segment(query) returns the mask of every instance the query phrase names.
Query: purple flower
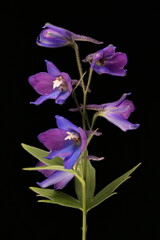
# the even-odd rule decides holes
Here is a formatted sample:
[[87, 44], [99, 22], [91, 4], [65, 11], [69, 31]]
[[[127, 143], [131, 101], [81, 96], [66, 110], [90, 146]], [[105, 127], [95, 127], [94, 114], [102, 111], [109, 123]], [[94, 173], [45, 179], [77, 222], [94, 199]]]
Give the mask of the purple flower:
[[30, 102], [33, 104], [38, 105], [48, 99], [55, 99], [56, 104], [63, 104], [67, 98], [68, 98], [72, 91], [72, 81], [70, 77], [67, 73], [63, 72], [60, 72], [56, 66], [51, 62], [46, 60], [47, 72], [41, 72], [36, 74], [29, 77], [29, 82], [31, 85], [35, 90], [35, 91], [41, 95], [35, 102]]
[[[89, 110], [93, 110], [98, 111], [98, 112], [97, 116], [101, 116], [105, 118], [112, 123], [118, 127], [122, 130], [125, 131], [129, 130], [136, 129], [138, 128], [140, 124], [133, 124], [127, 120], [132, 112], [136, 109], [135, 108], [132, 101], [128, 100], [126, 100], [126, 97], [131, 94], [129, 93], [124, 93], [120, 99], [114, 102], [99, 105], [91, 104], [93, 105], [88, 105], [85, 107]], [[80, 110], [77, 108], [75, 109], [70, 109], [70, 111], [74, 112]]]
[[[37, 170], [42, 173], [46, 178], [45, 180], [41, 182], [37, 182], [37, 183], [40, 187], [45, 188], [54, 185], [54, 190], [63, 189], [73, 178], [74, 176], [75, 175], [64, 171], [54, 170]], [[88, 160], [99, 161], [103, 160], [105, 158], [103, 157], [97, 157], [93, 155], [88, 155]], [[47, 165], [39, 161], [36, 167], [46, 166]]]
[[124, 69], [124, 68], [127, 63], [127, 56], [125, 53], [119, 52], [115, 52], [116, 48], [116, 47], [110, 44], [106, 47], [93, 54], [90, 54], [82, 61], [86, 62], [90, 62], [91, 64], [92, 69], [99, 74], [107, 74], [119, 76], [125, 76], [126, 74], [126, 69]]
[[56, 120], [58, 128], [51, 129], [42, 133], [41, 132], [38, 136], [39, 141], [44, 144], [46, 148], [50, 151], [49, 155], [45, 158], [50, 159], [51, 159], [57, 156], [58, 156], [64, 159], [64, 167], [67, 169], [71, 169], [74, 165], [82, 152], [85, 148], [87, 143], [87, 138], [86, 134], [83, 130], [82, 128], [76, 126], [66, 119], [62, 117], [57, 115]]
[[66, 46], [68, 45], [71, 46], [73, 45], [74, 41], [86, 41], [91, 42], [97, 44], [102, 44], [103, 42], [98, 41], [92, 38], [86, 36], [74, 34], [74, 33], [63, 28], [58, 27], [49, 23], [46, 23], [43, 28], [44, 28], [37, 39], [37, 44], [44, 47], [54, 48]]
[[[46, 187], [54, 185], [54, 189], [56, 190], [64, 188], [68, 183], [74, 176], [73, 174], [63, 171], [51, 170], [39, 170], [39, 172], [41, 172], [46, 178], [45, 180], [41, 182], [37, 182], [38, 185], [43, 188], [47, 188]], [[45, 164], [41, 162], [38, 162], [37, 167], [44, 166], [45, 166]]]

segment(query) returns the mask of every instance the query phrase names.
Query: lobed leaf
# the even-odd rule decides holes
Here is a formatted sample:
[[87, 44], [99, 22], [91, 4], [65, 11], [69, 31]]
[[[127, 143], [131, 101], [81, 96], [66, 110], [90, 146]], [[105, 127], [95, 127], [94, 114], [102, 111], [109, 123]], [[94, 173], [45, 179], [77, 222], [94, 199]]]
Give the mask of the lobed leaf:
[[114, 195], [115, 194], [117, 193], [113, 192], [124, 182], [128, 179], [130, 178], [130, 174], [134, 172], [140, 165], [142, 163], [140, 163], [134, 167], [130, 170], [109, 184], [98, 193], [93, 199], [90, 203], [90, 205], [88, 207], [88, 211], [93, 208], [95, 207], [108, 198]]
[[57, 204], [63, 206], [74, 208], [82, 210], [81, 206], [79, 201], [73, 197], [67, 194], [60, 191], [56, 191], [51, 189], [46, 189], [34, 187], [30, 187], [30, 189], [38, 194], [37, 196], [48, 198], [46, 199], [38, 200], [38, 202], [44, 202], [48, 203]]

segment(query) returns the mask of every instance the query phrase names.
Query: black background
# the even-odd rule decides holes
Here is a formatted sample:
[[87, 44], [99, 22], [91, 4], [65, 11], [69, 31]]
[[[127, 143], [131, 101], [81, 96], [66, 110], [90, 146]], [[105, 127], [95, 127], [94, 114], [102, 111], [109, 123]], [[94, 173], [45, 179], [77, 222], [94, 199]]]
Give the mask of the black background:
[[[25, 237], [32, 239], [44, 238], [49, 239], [81, 239], [81, 213], [76, 210], [54, 205], [37, 203], [35, 194], [29, 190], [28, 186], [36, 186], [36, 182], [44, 179], [40, 173], [22, 171], [23, 167], [35, 166], [37, 161], [24, 151], [20, 146], [21, 142], [43, 148], [36, 138], [39, 133], [51, 128], [56, 127], [54, 115], [58, 114], [67, 118], [78, 126], [82, 123], [78, 114], [68, 112], [68, 108], [75, 107], [70, 97], [63, 106], [56, 105], [51, 99], [38, 106], [30, 105], [29, 102], [37, 99], [38, 95], [28, 83], [28, 76], [46, 70], [44, 59], [52, 61], [61, 71], [68, 72], [73, 79], [78, 77], [73, 49], [68, 47], [53, 49], [42, 48], [36, 45], [35, 41], [43, 25], [47, 22], [63, 27], [79, 34], [87, 35], [99, 40], [104, 41], [104, 45], [100, 46], [89, 43], [79, 43], [82, 60], [87, 54], [97, 51], [111, 43], [117, 47], [117, 51], [121, 51], [127, 53], [129, 61], [127, 67], [128, 71], [126, 77], [117, 77], [106, 75], [98, 75], [94, 72], [92, 84], [92, 93], [88, 98], [88, 102], [100, 104], [117, 100], [124, 92], [133, 92], [129, 99], [133, 100], [137, 110], [130, 116], [130, 121], [134, 123], [141, 123], [140, 128], [134, 131], [123, 132], [112, 124], [101, 118], [97, 120], [96, 127], [100, 127], [103, 135], [94, 139], [90, 146], [90, 153], [100, 156], [105, 156], [105, 161], [92, 163], [97, 171], [97, 185], [96, 192], [102, 189], [105, 185], [131, 168], [139, 162], [143, 163], [130, 180], [118, 189], [118, 194], [91, 211], [88, 216], [88, 240], [115, 239], [158, 239], [156, 213], [158, 206], [156, 202], [158, 191], [155, 186], [155, 170], [158, 165], [158, 156], [156, 152], [156, 137], [158, 122], [158, 106], [159, 88], [158, 84], [159, 54], [159, 42], [158, 35], [160, 10], [154, 2], [150, 3], [145, 1], [100, 1], [74, 1], [70, 2], [52, 1], [28, 1], [24, 2], [12, 1], [2, 8], [1, 36], [3, 43], [0, 50], [4, 53], [3, 60], [1, 94], [1, 129], [2, 148], [1, 155], [1, 220], [0, 231], [2, 239], [7, 240], [12, 238], [21, 239]], [[66, 192], [75, 195], [73, 181], [65, 188]], [[83, 69], [87, 70], [88, 65], [84, 64]]]

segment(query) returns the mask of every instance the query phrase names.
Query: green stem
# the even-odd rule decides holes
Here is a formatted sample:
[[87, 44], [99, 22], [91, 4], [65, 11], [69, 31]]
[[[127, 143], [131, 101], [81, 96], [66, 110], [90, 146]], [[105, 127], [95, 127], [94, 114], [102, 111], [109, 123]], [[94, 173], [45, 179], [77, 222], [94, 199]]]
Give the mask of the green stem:
[[[87, 167], [87, 157], [88, 153], [87, 148], [84, 152], [83, 169], [83, 178], [85, 182], [84, 186], [83, 187], [83, 216], [82, 229], [83, 231], [82, 240], [86, 240], [87, 226], [87, 208], [86, 189], [86, 183]], [[86, 107], [87, 99], [87, 95], [90, 84], [91, 83], [92, 73], [93, 72], [91, 68], [89, 72], [88, 82], [86, 88], [83, 92], [83, 113], [82, 117], [83, 129], [86, 130], [86, 120], [88, 119], [87, 116]]]
[[74, 42], [73, 46], [75, 53], [77, 65], [80, 77], [82, 80], [82, 86], [84, 92], [85, 90], [85, 89], [83, 77], [83, 72], [80, 59], [79, 51], [78, 44], [77, 46], [76, 42]]
[[[86, 130], [85, 120], [86, 121], [87, 120], [88, 122], [88, 117], [86, 109], [87, 95], [89, 87], [91, 82], [92, 76], [93, 71], [92, 68], [90, 68], [89, 73], [88, 82], [85, 90], [84, 91], [83, 106], [83, 122], [82, 120], [83, 124], [83, 129]], [[91, 125], [89, 124], [88, 124], [89, 126]]]
[[91, 130], [93, 130], [94, 125], [97, 118], [99, 114], [98, 112], [96, 113], [95, 113], [93, 117], [91, 126]]
[[[74, 42], [73, 48], [74, 48], [79, 74], [82, 81], [83, 97], [83, 103], [82, 122], [84, 132], [86, 129], [86, 122], [89, 127], [91, 127], [90, 126], [86, 109], [87, 97], [87, 95], [91, 81], [93, 70], [90, 68], [87, 85], [85, 89], [84, 78], [84, 76], [82, 68], [79, 54], [79, 50], [78, 45]], [[82, 162], [82, 169], [84, 184], [82, 184], [82, 207], [83, 211], [82, 220], [82, 240], [86, 240], [87, 226], [87, 208], [86, 189], [86, 184], [87, 166], [87, 156], [88, 154], [87, 147], [84, 152], [84, 158]]]
[[86, 88], [86, 92], [88, 92], [91, 82], [93, 71], [92, 67], [91, 69], [90, 67], [89, 73], [88, 82]]
[[[87, 213], [86, 204], [86, 200], [85, 198], [83, 206], [83, 210], [82, 225], [82, 240], [86, 240], [87, 226]], [[86, 194], [85, 195], [86, 197]]]
[[73, 90], [72, 92], [72, 96], [75, 102], [75, 103], [81, 114], [82, 117], [82, 113], [83, 115], [81, 108], [80, 110], [80, 106], [75, 92]]

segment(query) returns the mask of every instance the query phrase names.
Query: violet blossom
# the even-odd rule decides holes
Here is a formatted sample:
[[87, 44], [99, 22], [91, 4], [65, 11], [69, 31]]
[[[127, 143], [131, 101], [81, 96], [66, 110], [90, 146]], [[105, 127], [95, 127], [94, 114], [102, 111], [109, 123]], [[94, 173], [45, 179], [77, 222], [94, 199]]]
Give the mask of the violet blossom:
[[64, 167], [67, 169], [71, 169], [74, 165], [78, 159], [80, 155], [84, 150], [87, 144], [87, 138], [86, 134], [82, 128], [75, 125], [65, 118], [60, 116], [56, 115], [56, 121], [58, 128], [54, 128], [41, 133], [38, 136], [39, 141], [44, 144], [44, 145], [50, 152], [48, 156], [45, 158], [50, 159], [52, 159], [57, 156], [63, 158], [64, 160]]
[[[42, 173], [46, 178], [45, 180], [41, 182], [37, 182], [37, 183], [40, 187], [45, 188], [54, 185], [54, 190], [57, 190], [62, 189], [74, 178], [74, 174], [66, 172], [67, 171], [51, 170], [46, 170], [42, 169], [44, 170], [37, 170]], [[104, 160], [104, 157], [99, 157], [92, 155], [88, 155], [87, 159], [89, 160], [98, 161]], [[39, 161], [36, 167], [46, 166], [47, 165]]]
[[44, 47], [55, 48], [66, 46], [73, 46], [75, 40], [76, 41], [84, 41], [91, 42], [95, 44], [101, 44], [104, 42], [101, 42], [89, 37], [77, 34], [74, 33], [70, 31], [60, 27], [58, 27], [49, 23], [46, 23], [43, 28], [44, 28], [37, 39], [37, 44]]
[[[131, 94], [132, 93], [126, 93], [122, 95], [120, 99], [114, 102], [103, 104], [98, 105], [94, 104], [88, 105], [87, 104], [86, 109], [90, 110], [94, 110], [97, 111], [97, 116], [100, 116], [105, 118], [112, 123], [118, 127], [123, 131], [132, 130], [132, 129], [136, 129], [138, 128], [140, 124], [134, 124], [128, 121], [128, 119], [130, 115], [135, 109], [135, 107], [132, 101], [126, 99], [127, 96]], [[74, 112], [80, 110], [77, 108], [75, 109], [70, 109], [70, 111]]]
[[124, 68], [127, 63], [128, 59], [126, 54], [121, 52], [115, 52], [116, 48], [116, 47], [111, 44], [106, 47], [96, 52], [97, 53], [90, 54], [82, 61], [86, 62], [90, 62], [91, 66], [92, 69], [99, 74], [107, 74], [119, 76], [125, 76], [126, 74], [126, 69], [124, 69]]
[[72, 81], [70, 77], [67, 73], [63, 72], [60, 72], [59, 70], [52, 62], [45, 60], [47, 69], [48, 72], [41, 72], [36, 74], [29, 77], [29, 82], [31, 86], [35, 89], [35, 91], [41, 95], [35, 102], [30, 102], [33, 104], [38, 105], [48, 99], [55, 99], [55, 103], [59, 104], [63, 104], [67, 98], [68, 98], [72, 91]]

